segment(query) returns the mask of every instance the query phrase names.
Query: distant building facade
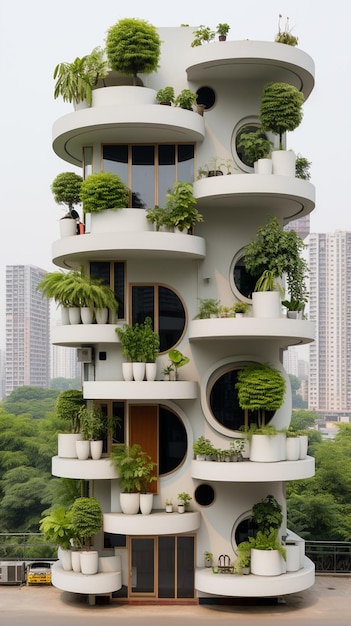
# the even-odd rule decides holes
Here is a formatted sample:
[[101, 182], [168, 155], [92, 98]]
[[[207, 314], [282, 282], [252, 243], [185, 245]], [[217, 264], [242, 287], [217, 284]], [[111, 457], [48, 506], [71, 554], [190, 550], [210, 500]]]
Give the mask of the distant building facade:
[[310, 345], [309, 408], [317, 411], [337, 414], [351, 412], [351, 232], [339, 231], [328, 234], [319, 233], [310, 235], [309, 247], [310, 283], [309, 318], [316, 321], [316, 341]]
[[37, 286], [46, 274], [45, 270], [29, 265], [7, 265], [6, 270], [6, 370], [5, 391], [6, 397], [17, 387], [29, 385], [48, 388], [50, 379], [50, 318], [49, 301], [37, 290]]

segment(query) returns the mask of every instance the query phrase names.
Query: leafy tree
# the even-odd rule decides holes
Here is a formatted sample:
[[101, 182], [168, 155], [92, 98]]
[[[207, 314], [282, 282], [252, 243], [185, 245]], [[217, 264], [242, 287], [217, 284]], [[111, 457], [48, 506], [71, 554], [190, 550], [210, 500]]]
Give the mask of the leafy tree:
[[59, 377], [57, 378], [51, 379], [50, 384], [50, 389], [61, 391], [67, 390], [70, 389], [76, 389], [80, 387], [81, 382], [79, 378], [68, 379], [68, 378]]
[[[0, 483], [3, 494], [0, 512], [0, 527], [4, 528], [12, 532], [28, 531], [37, 532], [38, 528], [37, 525], [43, 506], [43, 497], [50, 474], [29, 466], [22, 466], [8, 470], [4, 475]], [[44, 504], [49, 505], [49, 500]]]
[[[317, 416], [316, 412], [300, 409], [302, 410], [293, 410], [292, 415], [291, 421], [291, 425], [292, 429], [297, 430], [303, 430], [314, 427]], [[296, 377], [290, 377], [291, 379]]]
[[146, 21], [132, 18], [127, 18], [119, 21], [108, 30], [106, 41], [106, 50], [108, 59], [111, 69], [123, 74], [131, 74], [133, 77], [133, 84], [137, 85], [137, 73], [144, 73], [149, 74], [156, 70], [160, 56], [161, 40], [155, 27]]

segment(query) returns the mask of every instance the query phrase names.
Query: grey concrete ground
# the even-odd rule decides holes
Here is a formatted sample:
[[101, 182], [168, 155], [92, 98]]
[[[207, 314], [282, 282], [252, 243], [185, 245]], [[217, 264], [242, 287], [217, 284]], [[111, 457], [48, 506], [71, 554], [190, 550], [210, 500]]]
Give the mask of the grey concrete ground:
[[179, 626], [180, 621], [182, 626], [206, 624], [234, 624], [245, 626], [267, 625], [280, 626], [297, 626], [297, 619], [301, 626], [351, 626], [351, 577], [331, 577], [317, 576], [315, 586], [306, 591], [285, 596], [282, 603], [269, 606], [235, 605], [163, 606], [136, 606], [118, 605], [114, 601], [107, 605], [89, 606], [85, 597], [64, 592], [52, 587], [6, 587], [0, 586], [0, 626], [72, 626], [106, 625], [131, 626], [138, 624], [145, 626]]

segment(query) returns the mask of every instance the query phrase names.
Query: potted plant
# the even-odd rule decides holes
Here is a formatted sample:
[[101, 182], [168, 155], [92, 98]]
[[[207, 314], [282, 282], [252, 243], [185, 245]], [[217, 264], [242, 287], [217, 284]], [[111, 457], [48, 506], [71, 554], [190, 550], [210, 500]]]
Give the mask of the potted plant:
[[105, 51], [99, 47], [95, 47], [90, 54], [81, 58], [77, 57], [73, 62], [69, 63], [66, 62], [60, 63], [55, 67], [53, 77], [56, 81], [54, 91], [54, 98], [62, 97], [65, 102], [73, 102], [76, 104], [86, 100], [88, 106], [92, 105], [92, 91], [100, 79], [106, 77], [108, 73], [107, 66], [107, 62], [105, 58]]
[[178, 513], [184, 513], [186, 509], [192, 498], [191, 498], [190, 494], [189, 494], [185, 492], [180, 492], [177, 497], [178, 499]]
[[203, 221], [203, 217], [198, 211], [196, 207], [197, 202], [193, 194], [193, 186], [191, 183], [179, 181], [175, 183], [173, 189], [166, 194], [167, 200], [164, 208], [168, 216], [169, 224], [181, 232], [185, 231], [188, 232], [193, 230], [195, 224]]
[[210, 158], [208, 162], [207, 162], [199, 169], [198, 174], [199, 178], [206, 177], [222, 176], [224, 174], [223, 170], [224, 162], [219, 157], [215, 156]]
[[108, 29], [106, 41], [106, 51], [109, 64], [111, 69], [121, 74], [132, 75], [133, 79], [133, 85], [137, 84], [137, 73], [149, 74], [156, 70], [159, 63], [161, 44], [161, 40], [155, 27], [146, 21], [132, 18], [126, 18], [119, 21]]
[[79, 216], [76, 210], [75, 212], [74, 206], [80, 203], [80, 192], [83, 179], [82, 177], [74, 172], [63, 172], [56, 176], [51, 185], [51, 188], [56, 204], [67, 206], [68, 212], [61, 218], [60, 223], [61, 237], [76, 235], [77, 233], [77, 220]]
[[244, 460], [244, 457], [243, 453], [246, 445], [248, 441], [248, 439], [243, 437], [244, 438], [239, 438], [235, 439], [230, 442], [230, 448], [232, 459], [230, 459], [234, 462], [240, 462]]
[[174, 88], [171, 86], [166, 86], [166, 87], [158, 90], [156, 94], [156, 101], [161, 104], [171, 106], [172, 102], [173, 104], [175, 99]]
[[237, 143], [237, 148], [242, 149], [242, 160], [249, 166], [254, 167], [256, 173], [268, 174], [272, 173], [272, 162], [270, 158], [271, 151], [274, 143], [269, 140], [261, 128], [258, 128], [254, 131], [243, 132], [241, 133]]
[[172, 513], [173, 511], [173, 503], [172, 499], [168, 498], [165, 501], [165, 509], [167, 513]]
[[270, 131], [279, 136], [279, 150], [272, 150], [273, 174], [295, 176], [295, 154], [291, 151], [287, 151], [283, 149], [283, 134], [288, 131], [293, 131], [300, 125], [303, 115], [302, 110], [302, 106], [304, 102], [304, 96], [296, 87], [287, 83], [277, 82], [271, 82], [265, 86], [262, 94], [259, 112], [259, 117], [263, 131]]
[[72, 515], [70, 510], [66, 510], [63, 506], [55, 506], [47, 511], [45, 516], [40, 519], [39, 526], [40, 532], [44, 534], [44, 541], [48, 543], [54, 543], [58, 549], [58, 557], [60, 560], [62, 568], [67, 571], [72, 569], [71, 556], [71, 541], [74, 535], [72, 520]]
[[286, 461], [295, 461], [299, 460], [300, 456], [300, 443], [299, 432], [289, 428], [285, 431], [286, 439]]
[[291, 30], [289, 24], [289, 18], [287, 17], [285, 26], [283, 31], [281, 30], [280, 21], [283, 15], [279, 14], [278, 31], [274, 41], [278, 43], [286, 44], [287, 45], [294, 46], [298, 45], [298, 38], [291, 34]]
[[302, 317], [305, 305], [305, 302], [292, 298], [290, 300], [286, 300], [288, 299], [282, 301], [282, 305], [287, 308], [287, 317], [297, 319]]
[[55, 413], [64, 425], [63, 432], [58, 433], [58, 456], [62, 458], [77, 458], [76, 447], [76, 441], [82, 438], [80, 431], [80, 425], [79, 414], [80, 408], [85, 405], [82, 390], [69, 389], [61, 392], [57, 399], [55, 407]]
[[196, 104], [197, 98], [198, 97], [196, 93], [195, 93], [189, 89], [183, 89], [178, 95], [175, 100], [174, 102], [175, 106], [180, 107], [180, 108], [192, 111], [195, 104]]
[[229, 24], [225, 23], [219, 23], [216, 28], [216, 32], [218, 35], [219, 41], [226, 41], [227, 36], [229, 32], [230, 28]]
[[274, 426], [265, 424], [265, 415], [266, 411], [276, 411], [282, 406], [284, 399], [286, 386], [284, 377], [277, 369], [273, 368], [266, 364], [256, 363], [252, 363], [239, 370], [236, 384], [239, 406], [245, 410], [245, 419], [246, 427], [248, 424], [248, 415], [247, 411], [257, 412], [257, 424], [258, 428], [254, 426], [248, 433], [250, 437], [250, 460], [258, 462], [275, 462], [281, 460], [281, 439], [275, 436], [278, 434]]
[[83, 204], [83, 209], [84, 213], [98, 213], [102, 211], [110, 209], [115, 210], [128, 207], [129, 203], [129, 191], [127, 187], [123, 182], [118, 175], [110, 172], [98, 172], [88, 176], [82, 183], [80, 197]]
[[83, 549], [80, 555], [81, 565], [81, 570], [83, 574], [96, 574], [98, 570], [98, 551], [90, 549], [92, 544], [92, 537], [102, 530], [103, 522], [103, 516], [100, 502], [94, 497], [80, 497], [75, 500], [71, 507], [73, 531], [75, 536], [79, 541]]
[[[285, 231], [280, 225], [277, 218], [271, 218], [267, 224], [258, 229], [255, 239], [245, 246], [244, 261], [246, 269], [252, 276], [259, 277], [255, 287], [255, 293], [274, 290], [278, 287], [279, 281], [285, 276], [290, 297], [300, 301], [307, 302], [306, 280], [308, 269], [306, 261], [300, 256], [306, 246], [300, 236], [293, 230]], [[256, 295], [253, 299], [254, 316], [280, 317], [281, 311], [281, 288], [276, 295], [273, 307], [268, 313], [261, 309]]]
[[216, 34], [214, 30], [213, 32], [210, 27], [207, 27], [203, 25], [201, 25], [192, 33], [196, 36], [195, 37], [191, 44], [191, 47], [196, 47], [201, 45], [204, 43], [208, 43], [214, 39]]
[[227, 318], [231, 316], [234, 316], [233, 313], [232, 307], [230, 306], [224, 305], [220, 305], [219, 310], [219, 317], [223, 318]]
[[190, 359], [186, 356], [181, 353], [178, 349], [173, 349], [168, 352], [168, 357], [171, 363], [172, 368], [171, 373], [175, 374], [174, 375], [175, 380], [177, 380], [178, 374], [178, 369], [189, 363]]
[[232, 309], [235, 315], [235, 317], [241, 317], [247, 314], [249, 310], [249, 306], [248, 303], [241, 301], [236, 301], [232, 307]]
[[206, 459], [206, 457], [210, 457], [213, 452], [213, 447], [210, 441], [203, 436], [200, 436], [193, 444], [193, 449], [196, 459], [202, 461]]
[[160, 207], [156, 204], [154, 208], [148, 208], [146, 211], [146, 217], [149, 222], [154, 225], [157, 232], [161, 230], [171, 230], [171, 225], [169, 217], [169, 211], [164, 207]]
[[147, 381], [153, 381], [156, 379], [157, 369], [157, 365], [156, 360], [160, 351], [160, 338], [158, 333], [153, 330], [153, 323], [151, 317], [147, 316], [142, 325], [142, 340], [144, 356], [146, 365], [145, 369]]
[[209, 568], [212, 567], [213, 561], [213, 553], [208, 551], [205, 551], [204, 554], [204, 564], [205, 568]]
[[113, 444], [110, 456], [112, 465], [115, 467], [119, 478], [121, 490], [120, 497], [120, 501], [122, 512], [126, 514], [134, 514], [138, 513], [140, 504], [140, 493], [142, 490], [146, 491], [148, 484], [157, 479], [155, 472], [156, 465], [148, 454], [144, 452], [139, 444], [134, 444], [129, 446], [125, 444]]
[[215, 318], [218, 317], [220, 305], [220, 299], [208, 298], [206, 299], [199, 299], [199, 309], [197, 314], [193, 319], [210, 319], [211, 317]]
[[[283, 520], [282, 507], [272, 495], [268, 495], [252, 507], [252, 518], [257, 528], [256, 534], [251, 552], [251, 570], [253, 574], [264, 575], [278, 575], [282, 573], [281, 561], [281, 557], [286, 558], [286, 553], [278, 538], [278, 532], [281, 526]], [[261, 551], [268, 551], [268, 553], [263, 555]]]
[[309, 181], [311, 177], [310, 171], [311, 163], [308, 159], [299, 154], [296, 156], [295, 167], [295, 177], [304, 180]]
[[[79, 411], [80, 427], [83, 439], [83, 441], [77, 442], [77, 452], [83, 442], [88, 444], [86, 452], [82, 455], [88, 458], [90, 453], [93, 460], [97, 460], [101, 458], [103, 444], [103, 440], [108, 431], [108, 422], [107, 417], [104, 416], [101, 409], [96, 407], [88, 408], [86, 406], [82, 406]], [[78, 453], [78, 458], [82, 458], [81, 457]]]

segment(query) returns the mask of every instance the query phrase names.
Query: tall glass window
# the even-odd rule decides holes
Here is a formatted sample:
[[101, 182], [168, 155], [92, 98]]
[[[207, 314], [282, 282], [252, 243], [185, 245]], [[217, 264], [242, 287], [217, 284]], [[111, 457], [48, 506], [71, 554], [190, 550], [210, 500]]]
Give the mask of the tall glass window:
[[118, 319], [125, 319], [125, 266], [124, 262], [96, 261], [90, 262], [90, 276], [93, 278], [102, 280], [104, 284], [108, 285], [113, 290], [118, 303]]

